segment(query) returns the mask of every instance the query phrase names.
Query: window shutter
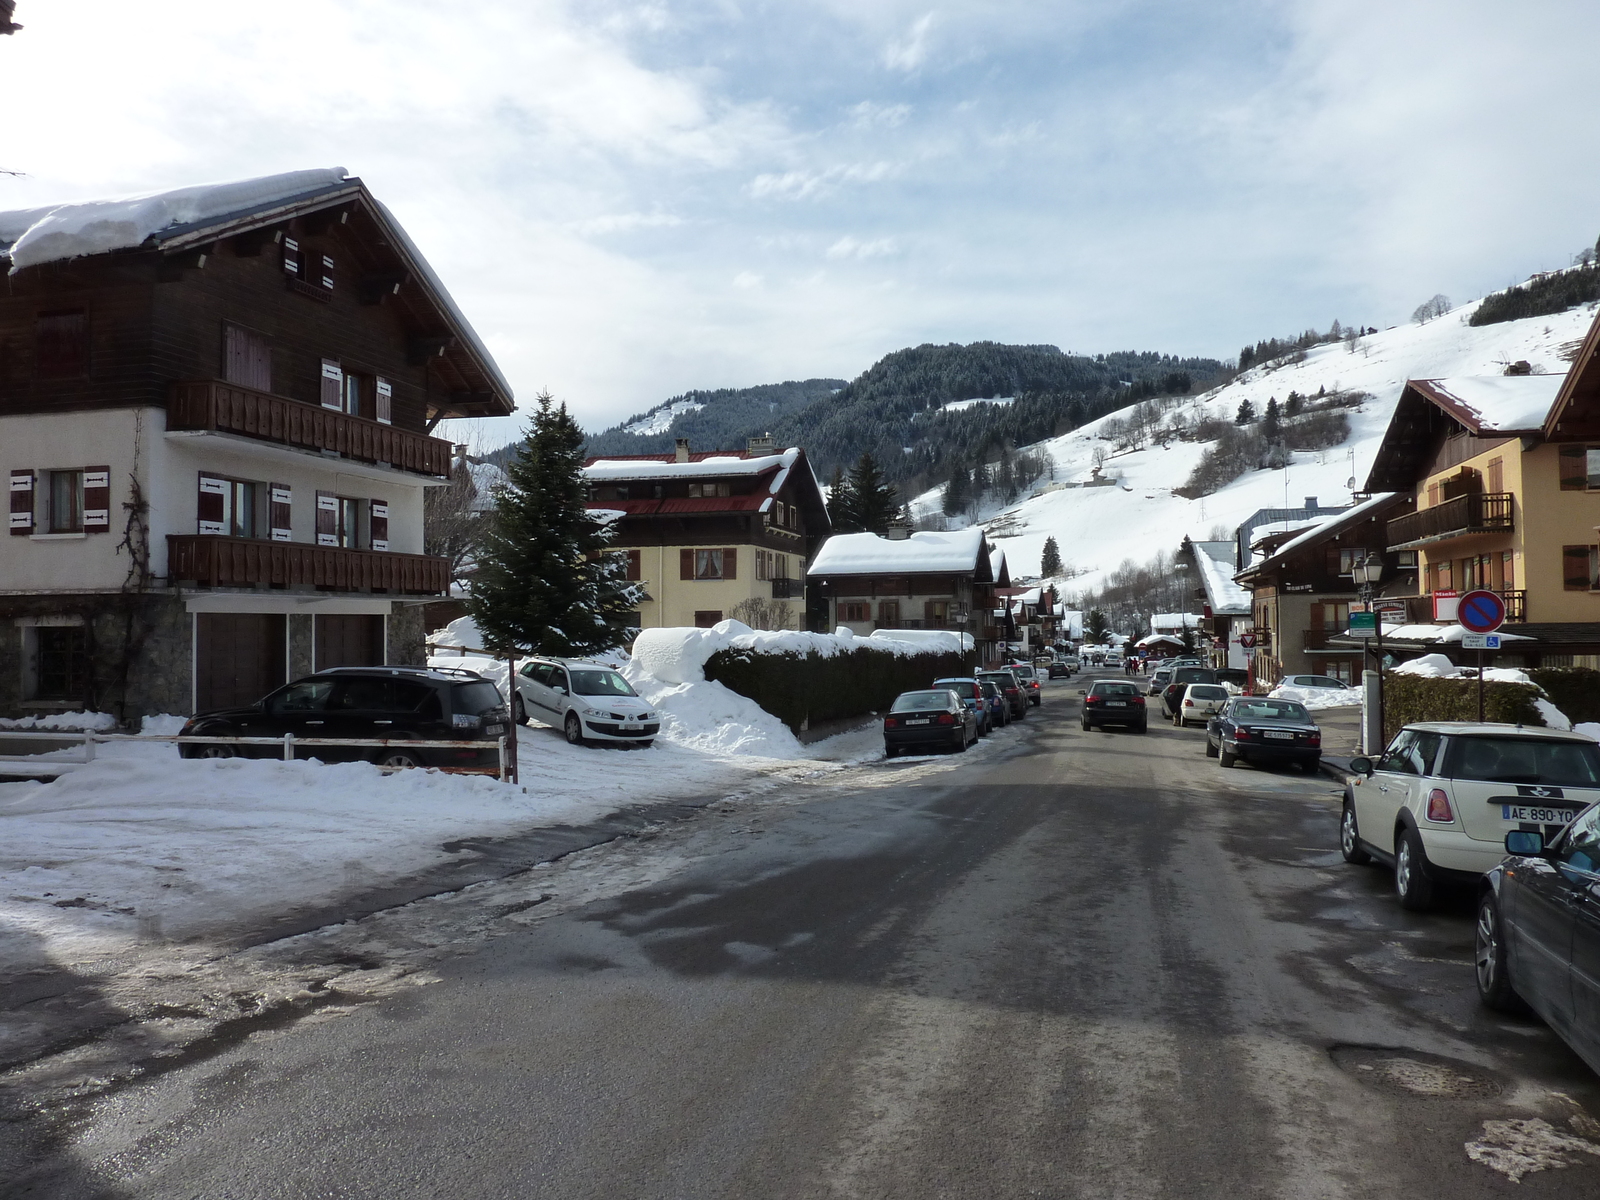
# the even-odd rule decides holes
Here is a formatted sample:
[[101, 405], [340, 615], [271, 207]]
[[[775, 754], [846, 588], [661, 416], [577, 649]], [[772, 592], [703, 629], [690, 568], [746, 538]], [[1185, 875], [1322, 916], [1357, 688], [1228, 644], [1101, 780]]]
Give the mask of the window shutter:
[[110, 527], [110, 491], [108, 466], [84, 467], [84, 496], [83, 529], [89, 533], [109, 532]]
[[323, 359], [321, 367], [321, 406], [327, 409], [343, 410], [343, 371], [336, 361]]
[[694, 576], [694, 551], [690, 549], [680, 549], [680, 580], [692, 580]]
[[338, 500], [334, 494], [318, 491], [316, 495], [316, 541], [319, 546], [334, 546], [338, 545], [337, 528]]
[[928, 600], [924, 602], [924, 622], [926, 626], [933, 626], [935, 621], [935, 601]]
[[1589, 590], [1590, 546], [1563, 546], [1563, 585], [1565, 590]]
[[737, 578], [737, 549], [730, 547], [723, 550], [723, 565], [722, 578], [726, 580], [733, 580]]
[[1585, 490], [1587, 479], [1587, 460], [1586, 447], [1579, 445], [1561, 445], [1559, 449], [1558, 465], [1560, 490]]
[[282, 265], [286, 273], [298, 277], [300, 273], [300, 248], [297, 240], [286, 236], [283, 240], [283, 252]]
[[331, 290], [334, 286], [334, 261], [329, 255], [321, 255], [321, 264], [320, 281], [323, 288]]
[[629, 549], [627, 553], [627, 568], [626, 581], [640, 581], [642, 577], [642, 562], [641, 551], [637, 549]]
[[269, 536], [272, 541], [290, 541], [292, 537], [292, 491], [289, 485], [272, 482], [269, 486]]
[[226, 480], [204, 473], [199, 473], [197, 512], [199, 535], [226, 535], [225, 516], [225, 502], [228, 486]]
[[369, 507], [370, 548], [375, 551], [385, 551], [389, 550], [388, 531], [389, 508], [384, 500], [372, 499]]
[[31, 535], [34, 531], [34, 500], [35, 472], [31, 470], [12, 470], [10, 478], [10, 534], [22, 536]]
[[392, 424], [392, 385], [386, 379], [379, 377], [376, 381], [376, 392], [375, 415], [377, 421], [387, 424]]

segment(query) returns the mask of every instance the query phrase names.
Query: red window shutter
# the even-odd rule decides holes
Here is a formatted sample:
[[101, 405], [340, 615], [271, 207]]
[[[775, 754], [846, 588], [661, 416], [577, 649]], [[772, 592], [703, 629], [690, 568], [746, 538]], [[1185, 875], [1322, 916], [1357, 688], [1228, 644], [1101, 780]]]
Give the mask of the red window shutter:
[[1585, 490], [1587, 483], [1587, 448], [1582, 445], [1561, 445], [1558, 454], [1559, 490]]
[[290, 485], [273, 483], [269, 485], [269, 534], [271, 541], [292, 541], [292, 491]]
[[729, 580], [737, 579], [737, 549], [730, 547], [723, 550], [723, 565], [722, 578]]
[[316, 495], [316, 541], [319, 546], [338, 546], [338, 498], [335, 494], [318, 491]]
[[389, 547], [389, 509], [386, 501], [374, 499], [369, 502], [370, 548], [375, 551], [387, 551]]
[[89, 533], [109, 532], [110, 527], [110, 499], [109, 466], [93, 466], [84, 468], [84, 496], [83, 529]]
[[301, 273], [301, 262], [300, 247], [297, 240], [286, 236], [283, 240], [283, 255], [282, 264], [286, 273], [298, 277]]
[[627, 568], [626, 581], [640, 581], [642, 577], [642, 570], [641, 551], [637, 549], [629, 549], [627, 553]]
[[1565, 590], [1590, 590], [1590, 574], [1591, 546], [1563, 546], [1563, 585]]
[[343, 410], [343, 372], [339, 364], [333, 360], [323, 359], [321, 366], [321, 405], [325, 408], [335, 410]]
[[392, 385], [386, 379], [379, 377], [376, 381], [376, 388], [375, 417], [377, 421], [387, 424], [392, 424]]
[[691, 580], [695, 578], [695, 552], [691, 549], [680, 549], [680, 579]]
[[198, 482], [197, 518], [199, 535], [221, 536], [227, 533], [225, 522], [225, 500], [228, 489], [227, 481], [219, 477], [200, 472]]
[[22, 536], [31, 535], [34, 531], [34, 502], [35, 472], [31, 470], [12, 470], [10, 477], [10, 534]]
[[320, 276], [320, 283], [323, 288], [331, 290], [334, 285], [334, 259], [326, 254], [320, 256], [321, 267]]

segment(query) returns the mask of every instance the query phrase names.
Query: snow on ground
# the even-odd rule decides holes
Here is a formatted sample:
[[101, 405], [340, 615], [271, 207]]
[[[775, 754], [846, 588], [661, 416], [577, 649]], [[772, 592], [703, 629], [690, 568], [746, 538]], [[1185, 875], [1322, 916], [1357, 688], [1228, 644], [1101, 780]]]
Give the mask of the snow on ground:
[[1288, 686], [1280, 686], [1269, 693], [1269, 697], [1299, 702], [1309, 711], [1317, 711], [1362, 705], [1362, 689], [1303, 688]]
[[[1108, 457], [1102, 474], [1119, 479], [1117, 486], [1061, 488], [1004, 507], [991, 504], [973, 514], [1006, 553], [1013, 575], [1036, 575], [1045, 538], [1055, 536], [1065, 564], [1084, 573], [1063, 582], [1068, 593], [1095, 591], [1124, 559], [1145, 562], [1161, 551], [1173, 552], [1186, 534], [1201, 540], [1218, 524], [1232, 530], [1260, 508], [1298, 507], [1311, 495], [1324, 506], [1351, 502], [1351, 486], [1361, 488], [1406, 379], [1501, 375], [1507, 363], [1527, 359], [1536, 373], [1564, 373], [1568, 365], [1560, 356], [1561, 347], [1583, 337], [1594, 318], [1595, 306], [1581, 306], [1566, 313], [1474, 328], [1465, 323], [1476, 303], [1421, 325], [1405, 325], [1362, 338], [1353, 354], [1341, 343], [1314, 347], [1300, 363], [1250, 369], [1220, 389], [1184, 400], [1178, 409], [1194, 420], [1206, 415], [1232, 421], [1242, 400], [1250, 400], [1258, 416], [1273, 396], [1283, 405], [1290, 390], [1312, 398], [1319, 390], [1368, 393], [1360, 409], [1347, 409], [1352, 433], [1343, 445], [1323, 451], [1295, 453], [1288, 469], [1251, 471], [1210, 496], [1190, 501], [1173, 495], [1205, 453], [1205, 444], [1174, 441]], [[1090, 479], [1096, 448], [1110, 455], [1115, 443], [1097, 436], [1105, 422], [1128, 416], [1127, 409], [1027, 449], [1048, 452], [1055, 462], [1054, 481], [1080, 483]], [[920, 518], [938, 513], [940, 493], [935, 489], [917, 497], [912, 506]], [[1049, 477], [1034, 482], [1037, 489], [1049, 485]]]
[[0, 730], [107, 731], [117, 727], [117, 718], [111, 714], [78, 710], [70, 712], [20, 718], [0, 718]]
[[624, 427], [624, 432], [642, 435], [653, 435], [667, 432], [673, 422], [678, 416], [697, 411], [705, 407], [704, 403], [687, 399], [683, 399], [659, 407], [638, 420]]
[[940, 411], [948, 412], [963, 411], [977, 405], [990, 404], [1001, 406], [1011, 405], [1016, 397], [997, 397], [995, 398], [976, 398], [953, 401], [948, 402], [940, 407]]

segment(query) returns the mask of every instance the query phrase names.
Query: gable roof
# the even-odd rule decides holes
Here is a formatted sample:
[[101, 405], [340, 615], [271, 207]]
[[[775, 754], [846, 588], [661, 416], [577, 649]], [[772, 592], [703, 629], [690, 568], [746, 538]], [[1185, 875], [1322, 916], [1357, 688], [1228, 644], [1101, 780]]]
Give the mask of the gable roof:
[[1411, 488], [1430, 459], [1440, 435], [1463, 432], [1479, 437], [1539, 436], [1565, 383], [1564, 375], [1546, 375], [1469, 377], [1407, 381], [1369, 472], [1366, 487], [1369, 492]]
[[207, 184], [117, 198], [82, 201], [0, 212], [0, 257], [9, 259], [11, 275], [50, 262], [109, 254], [152, 251], [167, 254], [204, 247], [222, 238], [271, 227], [323, 210], [340, 209], [369, 223], [370, 242], [387, 257], [397, 301], [408, 310], [415, 324], [439, 345], [438, 353], [462, 386], [447, 397], [431, 396], [437, 417], [510, 415], [514, 408], [513, 392], [491, 354], [424, 257], [385, 205], [375, 199], [359, 178], [348, 176], [343, 168], [327, 168]]
[[1336, 515], [1324, 518], [1312, 527], [1303, 531], [1267, 556], [1238, 573], [1238, 579], [1245, 579], [1285, 561], [1288, 556], [1301, 550], [1324, 542], [1347, 530], [1410, 500], [1409, 492], [1386, 492], [1374, 496]]
[[971, 574], [976, 582], [992, 582], [991, 561], [982, 529], [970, 528], [951, 532], [917, 531], [902, 539], [892, 539], [873, 533], [834, 534], [824, 543], [806, 572], [811, 576], [840, 575]]
[[1232, 540], [1220, 541], [1197, 541], [1186, 539], [1192, 551], [1209, 606], [1214, 616], [1247, 615], [1253, 611], [1253, 599], [1250, 593], [1235, 582], [1235, 544]]
[[1545, 421], [1543, 432], [1546, 440], [1559, 441], [1600, 437], [1600, 310], [1583, 342]]
[[671, 497], [602, 501], [608, 507], [635, 516], [708, 514], [717, 513], [760, 513], [769, 511], [784, 487], [793, 479], [808, 520], [817, 521], [824, 532], [830, 523], [822, 492], [803, 450], [794, 446], [779, 453], [753, 455], [737, 452], [695, 452], [686, 463], [677, 462], [675, 454], [589, 458], [582, 471], [590, 483], [623, 483], [649, 481], [755, 478], [754, 491], [725, 497]]

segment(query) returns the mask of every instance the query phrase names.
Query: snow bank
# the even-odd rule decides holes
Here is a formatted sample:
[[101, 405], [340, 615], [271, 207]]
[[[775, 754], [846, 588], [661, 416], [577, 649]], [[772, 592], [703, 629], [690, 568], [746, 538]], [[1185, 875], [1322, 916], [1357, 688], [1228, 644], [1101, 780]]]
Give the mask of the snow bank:
[[1550, 701], [1541, 697], [1535, 697], [1533, 701], [1534, 705], [1543, 718], [1546, 727], [1562, 731], [1570, 730], [1573, 726], [1569, 718]]
[[[1391, 674], [1438, 678], [1477, 678], [1476, 668], [1460, 668], [1443, 654], [1428, 654], [1401, 664], [1392, 669]], [[1500, 682], [1529, 684], [1533, 682], [1524, 670], [1513, 668], [1486, 668], [1482, 676], [1486, 682]]]
[[791, 631], [758, 631], [729, 618], [708, 629], [678, 627], [641, 630], [632, 647], [632, 660], [645, 674], [667, 684], [704, 682], [704, 665], [711, 656], [723, 649], [749, 650], [765, 654], [815, 654], [826, 657], [866, 648], [903, 656], [926, 653], [957, 653], [973, 648], [971, 636], [939, 630], [878, 630], [866, 638], [858, 638], [848, 627], [840, 626], [833, 635]]
[[175, 735], [180, 733], [188, 718], [182, 715], [166, 714], [152, 714], [142, 717], [140, 732], [140, 736], [152, 736]]
[[1310, 711], [1317, 711], [1362, 705], [1362, 691], [1357, 688], [1342, 690], [1314, 688], [1301, 688], [1290, 686], [1280, 686], [1269, 693], [1270, 697], [1298, 702]]
[[641, 696], [661, 713], [662, 725], [660, 738], [683, 747], [719, 756], [736, 755], [775, 759], [796, 759], [805, 756], [802, 746], [785, 724], [753, 701], [734, 692], [715, 680], [664, 682], [646, 672], [637, 657], [621, 671]]
[[1600, 723], [1587, 722], [1577, 724], [1572, 727], [1573, 731], [1600, 742]]
[[426, 640], [431, 645], [464, 647], [479, 650], [487, 648], [484, 636], [471, 616], [463, 616], [451, 622], [444, 627], [429, 634]]
[[24, 718], [0, 719], [0, 728], [9, 730], [108, 731], [117, 728], [118, 721], [112, 714], [83, 711], [73, 711]]

